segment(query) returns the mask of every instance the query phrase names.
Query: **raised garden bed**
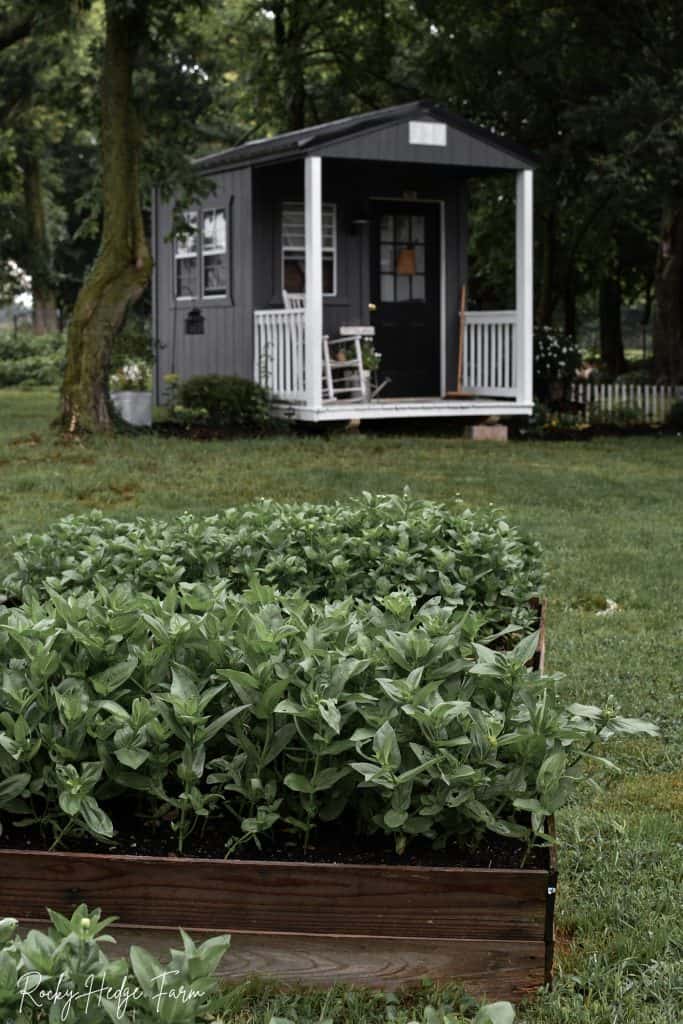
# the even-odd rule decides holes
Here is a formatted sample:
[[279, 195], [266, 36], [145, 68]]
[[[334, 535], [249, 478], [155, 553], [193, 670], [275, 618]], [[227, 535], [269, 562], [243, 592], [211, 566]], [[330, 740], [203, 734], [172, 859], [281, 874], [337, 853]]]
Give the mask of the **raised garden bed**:
[[[324, 986], [341, 981], [389, 989], [417, 982], [425, 975], [442, 982], [457, 977], [476, 995], [517, 1000], [551, 979], [553, 952], [553, 915], [557, 876], [554, 849], [537, 851], [532, 867], [503, 868], [443, 866], [385, 863], [321, 863], [297, 861], [233, 859], [0, 849], [0, 907], [3, 915], [16, 916], [24, 927], [45, 923], [47, 906], [69, 915], [81, 902], [120, 918], [112, 932], [123, 946], [139, 943], [159, 955], [174, 943], [179, 926], [201, 939], [228, 931], [233, 937], [231, 951], [221, 967], [221, 976], [234, 981], [256, 974], [281, 980]], [[539, 617], [539, 642], [532, 666], [542, 672], [545, 652], [545, 605], [535, 601]]]
[[0, 645], [4, 669], [0, 686], [0, 810], [11, 819], [0, 848], [0, 912], [28, 924], [45, 920], [48, 907], [65, 912], [84, 902], [119, 917], [117, 936], [157, 951], [167, 949], [178, 926], [205, 936], [230, 931], [236, 941], [222, 973], [235, 979], [257, 974], [322, 985], [343, 981], [389, 988], [420, 980], [458, 978], [479, 995], [517, 999], [551, 978], [556, 871], [552, 847], [539, 851], [553, 814], [566, 803], [580, 776], [578, 765], [597, 740], [654, 729], [609, 707], [561, 705], [554, 681], [530, 676], [526, 667], [543, 668], [544, 622], [537, 548], [521, 539], [499, 514], [481, 516], [402, 499], [369, 497], [343, 507], [260, 506], [197, 523], [185, 517], [172, 526], [142, 521], [127, 528], [108, 520], [65, 520], [49, 535], [26, 539], [17, 572], [5, 582], [18, 607], [0, 612]]
[[18, 917], [24, 926], [46, 921], [46, 906], [68, 914], [82, 901], [120, 919], [111, 930], [121, 944], [138, 943], [159, 954], [175, 941], [178, 926], [203, 939], [214, 933], [232, 933], [231, 951], [221, 966], [221, 976], [234, 981], [256, 974], [304, 984], [325, 985], [342, 982], [388, 988], [419, 982], [425, 975], [441, 982], [458, 977], [474, 994], [517, 1000], [551, 979], [553, 952], [553, 912], [557, 875], [553, 850], [549, 851], [546, 869], [491, 869], [210, 860], [0, 850], [0, 903], [3, 914]]

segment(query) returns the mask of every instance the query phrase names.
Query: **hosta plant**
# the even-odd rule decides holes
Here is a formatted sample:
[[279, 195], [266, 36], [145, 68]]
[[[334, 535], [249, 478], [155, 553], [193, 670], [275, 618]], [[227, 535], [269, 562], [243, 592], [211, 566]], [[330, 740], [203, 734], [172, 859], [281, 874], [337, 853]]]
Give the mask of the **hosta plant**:
[[602, 763], [595, 746], [619, 734], [656, 733], [651, 724], [622, 716], [615, 704], [601, 707], [562, 703], [553, 677], [541, 677], [527, 667], [538, 638], [512, 623], [499, 629], [487, 615], [434, 598], [420, 603], [410, 591], [394, 591], [368, 604], [352, 600], [314, 602], [259, 584], [238, 595], [222, 584], [181, 583], [162, 598], [103, 587], [79, 596], [58, 594], [0, 614], [0, 816], [19, 826], [33, 824], [56, 846], [75, 833], [87, 833], [103, 841], [115, 840], [121, 800], [142, 829], [171, 824], [179, 852], [186, 852], [196, 830], [216, 826], [229, 853], [254, 843], [266, 846], [285, 835], [306, 851], [320, 828], [336, 821], [347, 835], [377, 835], [400, 853], [418, 836], [441, 850], [479, 838], [486, 830], [527, 841], [544, 838], [545, 819], [570, 799], [588, 759]]

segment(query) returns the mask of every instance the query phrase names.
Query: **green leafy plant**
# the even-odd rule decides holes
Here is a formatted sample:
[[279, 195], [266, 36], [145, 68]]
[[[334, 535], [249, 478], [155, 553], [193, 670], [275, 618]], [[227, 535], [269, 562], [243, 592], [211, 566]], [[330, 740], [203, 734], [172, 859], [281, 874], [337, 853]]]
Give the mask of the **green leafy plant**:
[[142, 1024], [194, 1024], [206, 1013], [218, 985], [215, 972], [230, 943], [230, 936], [215, 936], [198, 945], [181, 929], [182, 949], [171, 950], [168, 962], [163, 965], [142, 947], [132, 946], [128, 958], [109, 959], [102, 948], [115, 940], [104, 931], [116, 918], [102, 918], [100, 909], [90, 910], [82, 903], [69, 918], [53, 910], [48, 911], [52, 925], [47, 931], [32, 929], [23, 939], [18, 935], [16, 919], [0, 919], [0, 1013], [2, 1020], [19, 1024], [45, 1024], [59, 1021], [68, 1024], [110, 1024], [114, 1021]]
[[43, 386], [56, 384], [60, 381], [65, 359], [65, 340], [63, 335], [58, 332], [36, 336], [29, 330], [21, 330], [16, 333], [9, 331], [0, 331], [0, 388], [22, 386]]
[[[4, 589], [15, 599], [46, 596], [47, 589], [79, 593], [101, 583], [110, 588], [123, 581], [134, 590], [162, 595], [179, 583], [224, 579], [228, 588], [241, 592], [255, 579], [284, 591], [298, 590], [314, 600], [354, 597], [378, 601], [398, 587], [407, 588], [419, 603], [435, 596], [450, 604], [484, 612], [493, 624], [506, 625], [511, 621], [528, 630], [536, 627], [537, 613], [529, 604], [542, 590], [541, 550], [495, 509], [473, 511], [457, 501], [454, 508], [404, 495], [369, 495], [329, 505], [294, 504], [260, 501], [205, 518], [186, 514], [171, 522], [147, 519], [122, 524], [99, 513], [62, 519], [43, 533], [16, 537], [13, 556], [16, 568], [3, 582]], [[201, 607], [200, 587], [192, 594], [197, 608]]]
[[157, 828], [169, 820], [181, 853], [199, 823], [214, 822], [230, 852], [250, 842], [268, 843], [285, 834], [306, 850], [316, 830], [335, 820], [357, 835], [379, 834], [400, 853], [419, 835], [438, 850], [474, 840], [487, 830], [526, 841], [546, 841], [545, 820], [569, 800], [587, 763], [606, 764], [593, 749], [616, 735], [657, 734], [654, 725], [622, 716], [616, 706], [562, 705], [554, 677], [539, 677], [527, 668], [538, 639], [513, 623], [498, 629], [486, 615], [432, 599], [419, 604], [408, 591], [391, 592], [374, 604], [353, 600], [313, 602], [298, 594], [284, 596], [261, 584], [237, 595], [224, 584], [181, 583], [161, 599], [119, 588], [63, 597], [54, 591], [47, 600], [0, 612], [0, 794], [4, 813], [17, 827], [32, 824], [44, 830], [56, 846], [72, 834], [86, 833], [101, 841], [116, 839], [117, 801], [134, 799], [140, 827]]
[[225, 428], [260, 429], [268, 422], [270, 415], [267, 393], [261, 386], [247, 379], [231, 376], [208, 375], [193, 377], [182, 383], [179, 390], [179, 401], [181, 406], [195, 413], [201, 412], [210, 426]]
[[589, 414], [590, 423], [596, 425], [622, 427], [632, 427], [646, 422], [643, 410], [636, 406], [631, 406], [623, 402], [615, 402], [610, 409], [602, 408], [595, 404], [590, 407]]
[[670, 426], [677, 430], [683, 430], [683, 400], [678, 400], [673, 403], [669, 411], [666, 422]]

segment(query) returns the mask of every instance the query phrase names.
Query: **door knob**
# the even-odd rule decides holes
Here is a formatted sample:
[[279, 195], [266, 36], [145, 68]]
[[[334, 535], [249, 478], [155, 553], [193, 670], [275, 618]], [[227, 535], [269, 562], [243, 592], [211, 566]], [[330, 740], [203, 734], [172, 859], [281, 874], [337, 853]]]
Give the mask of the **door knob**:
[[368, 304], [368, 310], [371, 312], [375, 312], [377, 308], [375, 303], [371, 302], [369, 303]]

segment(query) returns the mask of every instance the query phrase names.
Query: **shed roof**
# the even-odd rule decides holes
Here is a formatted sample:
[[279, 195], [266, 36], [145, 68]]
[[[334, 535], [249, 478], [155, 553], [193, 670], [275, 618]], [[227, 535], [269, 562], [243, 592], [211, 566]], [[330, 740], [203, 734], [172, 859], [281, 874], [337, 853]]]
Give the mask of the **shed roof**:
[[[252, 141], [199, 158], [195, 162], [201, 167], [216, 169], [230, 166], [279, 162], [313, 154], [340, 158], [426, 163], [492, 170], [515, 170], [533, 167], [537, 161], [529, 150], [491, 131], [475, 125], [441, 105], [422, 100], [351, 116], [294, 131]], [[436, 144], [411, 142], [409, 131], [410, 121], [446, 124], [445, 140]]]

